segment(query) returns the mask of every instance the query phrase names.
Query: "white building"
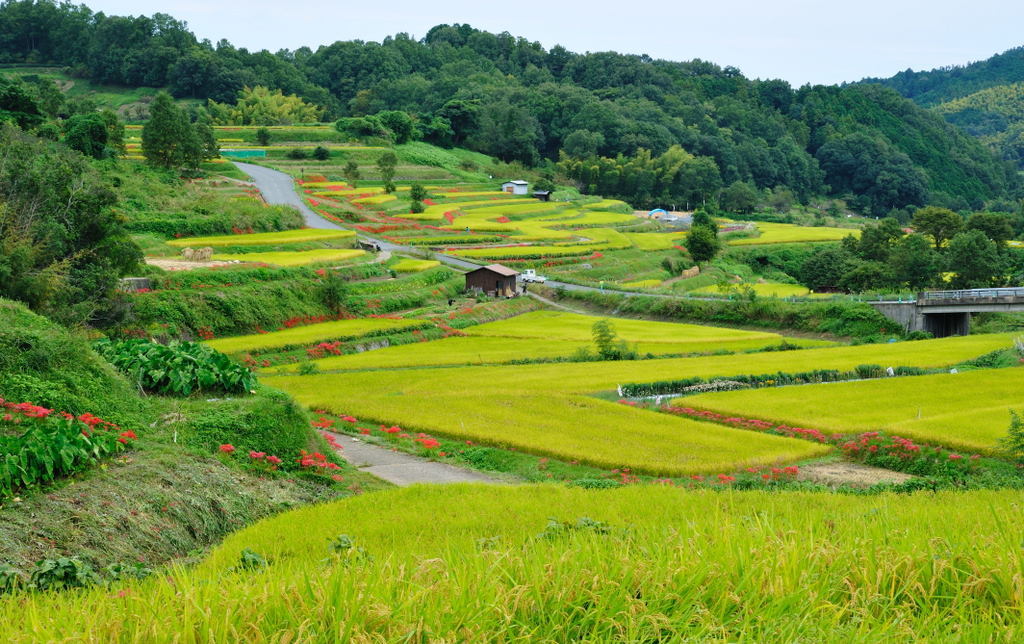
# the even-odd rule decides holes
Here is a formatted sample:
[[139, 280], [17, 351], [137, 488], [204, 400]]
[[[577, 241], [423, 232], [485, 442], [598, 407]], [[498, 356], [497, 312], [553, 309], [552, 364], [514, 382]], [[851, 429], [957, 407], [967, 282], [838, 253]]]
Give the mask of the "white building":
[[524, 180], [511, 180], [500, 185], [503, 192], [510, 193], [516, 195], [528, 195], [528, 182]]

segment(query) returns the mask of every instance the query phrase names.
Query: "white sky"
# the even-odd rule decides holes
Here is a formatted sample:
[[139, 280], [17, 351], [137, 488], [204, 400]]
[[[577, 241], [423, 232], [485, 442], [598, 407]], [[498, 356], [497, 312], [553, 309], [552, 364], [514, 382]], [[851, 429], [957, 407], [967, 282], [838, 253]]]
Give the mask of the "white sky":
[[855, 81], [868, 76], [886, 77], [908, 68], [918, 70], [977, 61], [1024, 43], [1024, 3], [1019, 0], [974, 0], [966, 3], [949, 0], [730, 0], [659, 2], [648, 0], [605, 3], [526, 0], [499, 3], [476, 0], [395, 0], [376, 2], [281, 0], [218, 1], [84, 0], [91, 9], [115, 15], [166, 13], [187, 22], [196, 36], [214, 41], [224, 38], [249, 50], [312, 47], [343, 40], [377, 41], [403, 31], [419, 39], [435, 24], [459, 22], [495, 33], [505, 31], [549, 47], [558, 44], [577, 52], [614, 50], [672, 60], [704, 59], [722, 65], [734, 65], [750, 78], [783, 78], [795, 85]]

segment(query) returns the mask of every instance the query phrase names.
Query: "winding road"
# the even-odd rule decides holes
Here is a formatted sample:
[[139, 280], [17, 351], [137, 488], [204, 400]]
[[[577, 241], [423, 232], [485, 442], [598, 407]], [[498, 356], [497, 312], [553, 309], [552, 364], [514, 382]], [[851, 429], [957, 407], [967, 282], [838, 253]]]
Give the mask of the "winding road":
[[[286, 173], [257, 165], [235, 161], [236, 166], [251, 177], [254, 184], [261, 192], [266, 202], [273, 205], [288, 205], [296, 208], [302, 213], [307, 227], [322, 229], [338, 229], [342, 227], [320, 216], [307, 205], [296, 192], [294, 179]], [[637, 296], [676, 299], [716, 301], [721, 298], [688, 296], [607, 289], [549, 280], [545, 284], [550, 287], [574, 291], [606, 292], [632, 297]], [[360, 235], [366, 240], [375, 243], [383, 251], [417, 254], [423, 249], [398, 244], [364, 234]], [[441, 253], [434, 253], [434, 258], [449, 266], [465, 271], [476, 270], [480, 265]]]

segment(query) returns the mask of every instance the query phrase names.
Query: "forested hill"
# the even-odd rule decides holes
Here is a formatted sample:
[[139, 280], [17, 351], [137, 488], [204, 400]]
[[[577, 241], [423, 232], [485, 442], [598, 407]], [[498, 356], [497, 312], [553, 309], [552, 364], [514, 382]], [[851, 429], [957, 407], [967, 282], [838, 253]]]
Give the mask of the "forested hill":
[[972, 138], [890, 90], [871, 86], [791, 88], [784, 80], [749, 81], [736, 69], [701, 61], [673, 62], [608, 52], [579, 54], [508, 35], [487, 33], [465, 25], [440, 25], [419, 41], [401, 33], [380, 43], [352, 41], [276, 53], [246, 51], [225, 42], [198, 41], [184, 24], [160, 13], [150, 17], [113, 17], [71, 4], [25, 0], [0, 3], [0, 62], [57, 65], [82, 78], [108, 84], [167, 87], [175, 97], [233, 102], [243, 87], [262, 85], [298, 95], [324, 108], [326, 119], [399, 111], [411, 113], [416, 122], [415, 135], [437, 144], [469, 147], [504, 160], [535, 164], [565, 155], [568, 170], [585, 186], [629, 198], [640, 206], [667, 198], [691, 201], [714, 195], [722, 188], [742, 181], [759, 189], [789, 188], [800, 200], [822, 194], [845, 195], [856, 209], [879, 215], [901, 207], [933, 203], [960, 208], [981, 208], [983, 203], [1016, 196], [1016, 173]]
[[971, 64], [917, 72], [906, 70], [886, 79], [866, 79], [861, 82], [880, 84], [891, 88], [922, 106], [932, 108], [952, 123], [979, 138], [995, 152], [1008, 160], [1024, 166], [1024, 47], [1018, 47]]
[[881, 84], [891, 88], [921, 105], [929, 107], [963, 97], [988, 88], [1024, 81], [1024, 47], [1017, 47], [984, 60], [961, 66], [954, 66], [916, 72], [908, 69], [886, 79], [868, 78], [861, 82]]

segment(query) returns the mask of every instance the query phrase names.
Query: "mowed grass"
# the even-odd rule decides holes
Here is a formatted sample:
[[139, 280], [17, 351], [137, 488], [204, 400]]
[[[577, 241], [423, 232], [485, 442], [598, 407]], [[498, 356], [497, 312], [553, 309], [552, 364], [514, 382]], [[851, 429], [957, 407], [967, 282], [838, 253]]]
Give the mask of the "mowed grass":
[[954, 374], [943, 374], [708, 394], [678, 399], [676, 404], [734, 415], [757, 418], [818, 429], [828, 433], [850, 433], [881, 430], [917, 440], [969, 451], [991, 453], [995, 451], [997, 440], [1006, 434], [1010, 419], [1009, 410], [1024, 410], [1024, 368], [977, 370]]
[[263, 263], [279, 266], [295, 266], [326, 262], [332, 262], [352, 259], [366, 255], [365, 251], [357, 249], [318, 249], [306, 251], [289, 251], [236, 254], [214, 254], [211, 259], [222, 261], [235, 261]]
[[592, 398], [592, 392], [614, 390], [619, 384], [701, 377], [708, 378], [821, 369], [851, 369], [862, 363], [931, 367], [955, 363], [1010, 345], [1012, 334], [885, 344], [690, 358], [625, 361], [360, 371], [302, 376], [270, 376], [267, 383], [290, 392], [304, 405], [448, 436], [457, 437], [605, 467], [626, 467], [656, 475], [680, 475], [738, 469], [747, 466], [802, 459], [822, 453], [818, 444], [774, 437], [697, 422], [678, 423], [681, 419]]
[[838, 241], [849, 235], [859, 237], [860, 231], [855, 229], [824, 227], [808, 227], [791, 224], [760, 222], [754, 224], [761, 233], [759, 237], [732, 239], [727, 242], [731, 245], [750, 245], [828, 241]]
[[[877, 643], [919, 641], [1019, 641], [1024, 635], [1024, 560], [1020, 556], [1024, 495], [1017, 491], [945, 492], [910, 495], [840, 496], [802, 492], [690, 491], [646, 485], [594, 491], [553, 485], [491, 486], [461, 484], [394, 489], [286, 512], [231, 535], [195, 568], [180, 566], [145, 580], [77, 592], [10, 596], [0, 600], [0, 629], [9, 641], [343, 642], [684, 641]], [[347, 551], [334, 555], [328, 545], [341, 534], [348, 535], [368, 556]], [[267, 558], [267, 569], [237, 569], [246, 548]], [[550, 519], [573, 526], [560, 531], [547, 529]], [[578, 522], [584, 517], [598, 523], [596, 530]]]
[[255, 334], [217, 339], [204, 342], [208, 346], [224, 353], [233, 354], [294, 346], [303, 346], [322, 341], [345, 339], [351, 339], [367, 335], [425, 325], [424, 321], [412, 319], [360, 318], [327, 322], [302, 326], [260, 334]]
[[297, 229], [285, 231], [247, 234], [239, 234], [173, 239], [166, 242], [169, 246], [180, 247], [199, 247], [272, 245], [314, 241], [338, 241], [355, 238], [356, 234], [352, 231], [341, 230]]

